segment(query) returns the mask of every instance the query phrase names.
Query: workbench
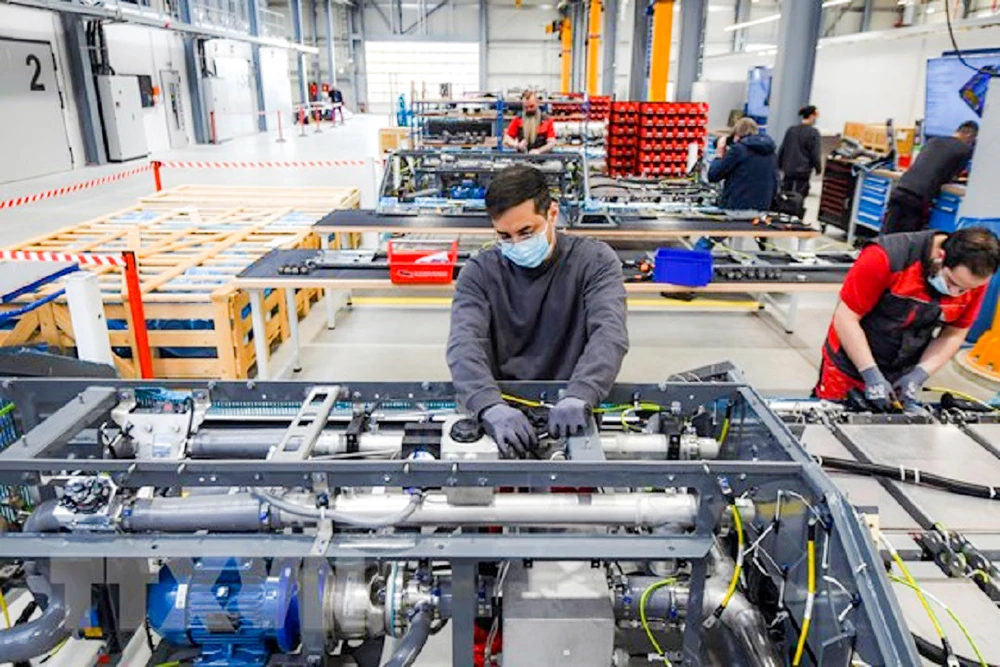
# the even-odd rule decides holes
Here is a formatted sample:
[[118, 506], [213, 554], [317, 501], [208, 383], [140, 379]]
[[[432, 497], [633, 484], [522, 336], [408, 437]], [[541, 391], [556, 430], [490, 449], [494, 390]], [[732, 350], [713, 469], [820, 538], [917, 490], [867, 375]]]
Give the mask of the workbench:
[[[281, 267], [289, 265], [301, 265], [317, 255], [315, 250], [276, 250], [270, 252], [240, 273], [232, 283], [233, 288], [247, 291], [250, 297], [251, 319], [257, 351], [257, 376], [259, 380], [269, 379], [269, 368], [266, 337], [259, 333], [266, 330], [264, 299], [265, 290], [279, 289], [284, 291], [291, 313], [295, 303], [295, 289], [321, 289], [327, 291], [328, 325], [332, 329], [338, 308], [334, 303], [334, 294], [341, 295], [343, 303], [350, 304], [352, 291], [388, 291], [406, 294], [427, 294], [453, 291], [455, 284], [395, 284], [390, 279], [389, 270], [384, 258], [370, 265], [360, 264], [335, 268], [316, 268], [306, 275], [289, 275], [281, 273]], [[797, 317], [798, 295], [805, 292], [837, 293], [850, 263], [825, 270], [821, 267], [786, 270], [782, 279], [772, 280], [739, 279], [735, 280], [717, 280], [702, 287], [691, 287], [647, 281], [624, 283], [628, 295], [711, 294], [760, 294], [760, 299], [781, 313], [785, 330], [793, 334]], [[293, 354], [293, 369], [299, 370], [300, 336], [298, 318], [290, 317], [288, 321]], [[772, 298], [772, 294], [789, 294], [792, 298], [784, 308]], [[462, 265], [461, 261], [455, 268], [453, 274], [456, 279]], [[634, 256], [626, 251], [619, 254], [626, 259]], [[716, 266], [717, 274], [724, 267]], [[628, 272], [623, 269], [623, 281]]]

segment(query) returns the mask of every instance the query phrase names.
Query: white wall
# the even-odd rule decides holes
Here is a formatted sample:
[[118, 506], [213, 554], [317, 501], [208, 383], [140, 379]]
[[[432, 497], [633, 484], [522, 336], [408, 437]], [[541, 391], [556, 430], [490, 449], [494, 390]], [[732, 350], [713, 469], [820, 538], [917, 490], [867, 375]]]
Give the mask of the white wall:
[[51, 44], [57, 61], [57, 70], [56, 75], [63, 95], [65, 106], [64, 116], [65, 122], [64, 130], [67, 134], [75, 168], [85, 165], [84, 148], [76, 108], [73, 100], [68, 69], [68, 54], [62, 34], [63, 32], [57, 16], [50, 12], [0, 4], [0, 36], [21, 39], [46, 41]]
[[[927, 60], [952, 49], [947, 33], [907, 35], [905, 31], [869, 35], [864, 38], [850, 37], [831, 38], [822, 42], [818, 52], [811, 101], [820, 108], [819, 126], [824, 133], [839, 133], [847, 121], [880, 122], [892, 117], [898, 125], [911, 125], [924, 114], [925, 69]], [[758, 65], [773, 65], [775, 56], [771, 54], [757, 53], [705, 58], [703, 76], [704, 80], [725, 81], [745, 81], [749, 68]], [[988, 28], [956, 31], [956, 37], [963, 50], [1000, 46], [1000, 25]]]
[[[150, 75], [154, 86], [162, 87], [160, 70], [173, 70], [180, 73], [182, 84], [181, 91], [184, 103], [185, 127], [189, 143], [193, 143], [193, 117], [184, 57], [183, 38], [177, 33], [130, 25], [104, 24], [110, 64], [118, 75]], [[148, 148], [153, 155], [170, 149], [167, 121], [167, 107], [162, 92], [154, 107], [143, 109], [145, 127]]]
[[280, 110], [282, 117], [283, 129], [287, 131], [293, 125], [292, 98], [292, 83], [289, 79], [289, 61], [295, 59], [289, 57], [289, 51], [282, 49], [265, 47], [260, 49], [261, 81], [269, 131], [276, 128], [277, 119], [275, 113]]
[[249, 135], [258, 131], [257, 116], [257, 97], [252, 67], [252, 50], [249, 44], [230, 40], [214, 39], [205, 42], [205, 56], [208, 69], [221, 81], [224, 92], [223, 112], [215, 114], [219, 135], [228, 138]]

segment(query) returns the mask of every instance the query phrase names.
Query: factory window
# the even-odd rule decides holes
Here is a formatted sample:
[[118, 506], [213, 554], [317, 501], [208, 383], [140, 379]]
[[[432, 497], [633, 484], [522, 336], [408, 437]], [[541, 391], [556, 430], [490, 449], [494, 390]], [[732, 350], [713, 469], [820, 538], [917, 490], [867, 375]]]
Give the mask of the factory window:
[[398, 96], [403, 93], [409, 103], [411, 84], [416, 87], [418, 97], [424, 88], [428, 98], [438, 98], [440, 94], [440, 84], [451, 84], [452, 95], [457, 97], [466, 92], [480, 90], [479, 71], [479, 43], [460, 42], [392, 41], [385, 42], [369, 41], [365, 46], [370, 111], [384, 113], [395, 109]]

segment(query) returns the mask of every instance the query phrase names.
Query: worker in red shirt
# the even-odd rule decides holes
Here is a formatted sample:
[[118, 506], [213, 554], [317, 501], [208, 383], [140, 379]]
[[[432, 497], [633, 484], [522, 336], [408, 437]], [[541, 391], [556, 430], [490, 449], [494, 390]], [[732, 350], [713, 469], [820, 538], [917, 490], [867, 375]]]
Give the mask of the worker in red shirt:
[[864, 249], [846, 277], [824, 347], [820, 379], [813, 393], [819, 398], [843, 402], [852, 389], [863, 390], [866, 400], [877, 410], [886, 411], [915, 403], [925, 381], [958, 352], [978, 314], [987, 284], [1000, 264], [1000, 239], [985, 228], [965, 228], [950, 235], [933, 231], [898, 234], [881, 237]]
[[537, 95], [533, 90], [522, 93], [522, 112], [521, 116], [514, 118], [506, 130], [503, 141], [505, 147], [516, 149], [519, 152], [530, 154], [541, 154], [549, 152], [556, 146], [556, 135], [554, 126], [551, 120], [543, 117], [540, 110]]

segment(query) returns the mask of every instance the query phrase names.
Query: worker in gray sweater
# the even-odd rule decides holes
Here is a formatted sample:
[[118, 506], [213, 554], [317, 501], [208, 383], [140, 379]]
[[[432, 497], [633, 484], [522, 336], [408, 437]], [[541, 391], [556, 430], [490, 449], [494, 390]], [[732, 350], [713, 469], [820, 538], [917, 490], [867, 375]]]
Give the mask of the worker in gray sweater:
[[556, 230], [558, 204], [552, 200], [544, 174], [531, 166], [517, 165], [504, 170], [491, 181], [485, 202], [500, 243], [470, 259], [459, 276], [452, 308], [447, 359], [460, 403], [478, 419], [506, 457], [523, 457], [538, 445], [538, 436], [524, 413], [504, 400], [498, 381], [568, 381], [565, 394], [549, 411], [548, 435], [559, 438], [583, 432], [591, 422], [592, 409], [609, 394], [628, 348], [626, 297], [620, 260], [610, 246], [590, 238], [560, 235]]

